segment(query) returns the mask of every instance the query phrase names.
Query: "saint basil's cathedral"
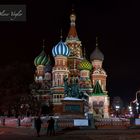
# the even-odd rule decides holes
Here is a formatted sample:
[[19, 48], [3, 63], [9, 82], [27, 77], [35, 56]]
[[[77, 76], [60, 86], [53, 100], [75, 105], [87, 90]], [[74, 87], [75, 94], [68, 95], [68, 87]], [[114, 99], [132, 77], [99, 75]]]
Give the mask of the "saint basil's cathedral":
[[55, 45], [52, 49], [52, 53], [54, 60], [54, 66], [52, 66], [50, 58], [45, 51], [44, 44], [43, 45], [43, 49], [41, 53], [34, 59], [34, 65], [36, 66], [36, 70], [34, 76], [36, 85], [39, 84], [40, 86], [32, 89], [32, 94], [36, 97], [42, 102], [42, 105], [47, 105], [50, 100], [53, 104], [54, 108], [54, 113], [59, 114], [61, 114], [62, 110], [62, 102], [61, 102], [65, 97], [65, 92], [64, 77], [67, 77], [68, 81], [76, 80], [77, 81], [80, 92], [84, 93], [84, 94], [88, 95], [88, 99], [87, 99], [89, 107], [89, 111], [90, 111], [95, 115], [105, 118], [109, 118], [109, 99], [108, 94], [106, 88], [106, 81], [107, 75], [105, 71], [102, 67], [103, 59], [104, 61], [104, 56], [100, 50], [99, 49], [97, 39], [96, 40], [96, 46], [90, 56], [90, 63], [85, 57], [85, 51], [83, 51], [81, 42], [78, 37], [76, 29], [76, 16], [73, 12], [70, 16], [70, 28], [67, 36], [65, 42], [63, 42], [61, 38], [59, 43]]

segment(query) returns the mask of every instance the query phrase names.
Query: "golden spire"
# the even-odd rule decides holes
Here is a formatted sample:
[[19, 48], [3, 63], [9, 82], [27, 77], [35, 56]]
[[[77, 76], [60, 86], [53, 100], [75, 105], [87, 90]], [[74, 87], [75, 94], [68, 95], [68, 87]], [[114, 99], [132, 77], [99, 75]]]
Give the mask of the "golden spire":
[[72, 12], [70, 16], [71, 26], [75, 26], [76, 16], [74, 12], [74, 9], [72, 9]]
[[76, 20], [76, 16], [74, 12], [74, 9], [72, 9], [72, 13], [70, 15], [70, 27], [69, 32], [67, 38], [78, 38], [76, 29], [75, 24], [76, 26], [75, 22]]

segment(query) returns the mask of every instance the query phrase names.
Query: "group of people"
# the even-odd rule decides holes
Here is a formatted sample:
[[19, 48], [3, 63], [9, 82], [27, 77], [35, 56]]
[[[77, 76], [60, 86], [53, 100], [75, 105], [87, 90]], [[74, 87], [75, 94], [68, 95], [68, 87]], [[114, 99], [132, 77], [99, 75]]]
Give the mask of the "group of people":
[[[47, 122], [47, 127], [48, 125], [47, 130], [47, 135], [51, 135], [49, 136], [54, 135], [55, 135], [55, 131], [54, 127], [55, 121], [51, 116], [50, 118]], [[35, 126], [38, 138], [39, 136], [40, 138], [40, 132], [42, 123], [43, 123], [39, 115], [35, 120]]]

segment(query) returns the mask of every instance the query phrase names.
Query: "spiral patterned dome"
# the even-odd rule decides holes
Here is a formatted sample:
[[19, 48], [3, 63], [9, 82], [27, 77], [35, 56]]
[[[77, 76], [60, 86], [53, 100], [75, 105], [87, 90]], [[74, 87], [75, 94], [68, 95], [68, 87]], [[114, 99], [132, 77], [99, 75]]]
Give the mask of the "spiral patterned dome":
[[85, 59], [83, 60], [79, 63], [78, 68], [80, 70], [90, 70], [88, 71], [92, 70], [92, 64], [87, 60]]
[[60, 41], [57, 45], [53, 47], [52, 52], [53, 56], [55, 57], [59, 55], [68, 56], [70, 55], [70, 50], [66, 44], [64, 42]]
[[34, 64], [35, 66], [42, 65], [46, 66], [50, 61], [49, 55], [48, 58], [46, 54], [44, 51], [44, 48], [41, 53], [34, 59]]

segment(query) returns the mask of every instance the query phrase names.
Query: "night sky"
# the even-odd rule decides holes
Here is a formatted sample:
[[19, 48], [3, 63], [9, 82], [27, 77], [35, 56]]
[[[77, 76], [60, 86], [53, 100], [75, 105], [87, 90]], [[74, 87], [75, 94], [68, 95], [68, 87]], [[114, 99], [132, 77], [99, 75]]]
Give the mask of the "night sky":
[[[79, 38], [82, 42], [83, 47], [85, 47], [86, 51], [86, 56], [88, 60], [91, 53], [95, 48], [96, 36], [98, 36], [99, 48], [103, 53], [105, 58], [103, 66], [108, 75], [107, 80], [107, 89], [109, 92], [109, 96], [120, 96], [123, 100], [127, 101], [134, 100], [136, 91], [140, 89], [140, 46], [140, 18], [139, 14], [140, 14], [139, 8], [137, 4], [133, 2], [114, 0], [79, 0], [71, 1], [67, 0], [63, 1], [59, 0], [47, 0], [35, 2], [32, 0], [28, 0], [28, 2], [24, 1], [17, 2], [15, 1], [8, 3], [11, 4], [26, 4], [27, 8], [27, 22], [0, 22], [0, 69], [2, 69], [3, 65], [8, 65], [15, 61], [19, 61], [31, 64], [34, 70], [33, 62], [35, 57], [41, 52], [42, 48], [42, 40], [45, 39], [46, 53], [52, 55], [51, 52], [52, 47], [57, 44], [60, 40], [60, 30], [63, 29], [63, 42], [68, 34], [70, 23], [69, 16], [71, 12], [72, 6], [73, 4], [77, 18], [76, 23], [76, 27]], [[4, 5], [6, 1], [0, 3]], [[34, 71], [31, 73], [34, 74]]]

